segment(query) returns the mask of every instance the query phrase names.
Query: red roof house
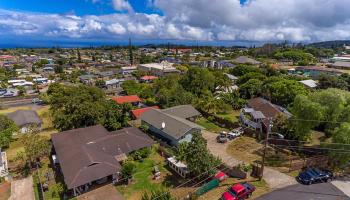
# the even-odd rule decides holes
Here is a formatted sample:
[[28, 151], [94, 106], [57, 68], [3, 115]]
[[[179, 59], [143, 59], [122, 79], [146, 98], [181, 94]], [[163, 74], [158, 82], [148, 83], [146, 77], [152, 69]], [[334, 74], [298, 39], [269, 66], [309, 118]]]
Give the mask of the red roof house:
[[142, 82], [143, 80], [145, 82], [150, 81], [154, 81], [152, 80], [159, 78], [155, 76], [144, 76], [140, 78]]
[[112, 100], [113, 100], [117, 103], [119, 104], [128, 103], [132, 103], [132, 104], [141, 102], [141, 99], [136, 95], [129, 95], [131, 96], [127, 96], [113, 97]]
[[138, 109], [132, 110], [130, 111], [134, 119], [138, 119], [140, 118], [141, 114], [151, 109], [159, 109], [159, 107], [157, 106], [151, 106], [153, 107], [149, 107]]

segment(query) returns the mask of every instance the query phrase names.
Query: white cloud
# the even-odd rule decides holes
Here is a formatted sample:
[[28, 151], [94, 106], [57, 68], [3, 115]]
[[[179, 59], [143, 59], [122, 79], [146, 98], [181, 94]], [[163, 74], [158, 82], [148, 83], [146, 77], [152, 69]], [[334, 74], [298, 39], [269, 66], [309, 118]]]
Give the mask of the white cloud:
[[109, 32], [114, 33], [120, 35], [124, 34], [126, 33], [126, 29], [119, 23], [114, 23], [110, 25], [107, 28]]
[[242, 6], [238, 0], [149, 0], [148, 4], [154, 8], [162, 11], [163, 15], [153, 14], [136, 13], [127, 0], [112, 0], [115, 10], [125, 12], [98, 16], [94, 15], [82, 16], [19, 12], [0, 9], [0, 35], [22, 35], [42, 37], [83, 38], [109, 39], [133, 37], [139, 39], [168, 39], [191, 40], [203, 40], [207, 41], [222, 40], [276, 41], [277, 40], [310, 41], [345, 39], [350, 39], [350, 13], [348, 9], [350, 5], [350, 0], [250, 0]]
[[133, 12], [133, 9], [128, 0], [112, 0], [114, 9], [118, 11], [124, 11]]

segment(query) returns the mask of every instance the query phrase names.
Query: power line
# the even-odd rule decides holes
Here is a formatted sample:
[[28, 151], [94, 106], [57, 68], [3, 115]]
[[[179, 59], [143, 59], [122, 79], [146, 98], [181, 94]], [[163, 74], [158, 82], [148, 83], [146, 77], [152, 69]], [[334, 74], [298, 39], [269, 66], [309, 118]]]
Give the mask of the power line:
[[[195, 178], [190, 179], [187, 181], [181, 184], [174, 188], [175, 189], [185, 185], [186, 184], [195, 179], [209, 172], [210, 172], [210, 171], [215, 169], [221, 165], [221, 162], [219, 165], [215, 166], [212, 168], [194, 177]], [[163, 193], [152, 199], [153, 200], [155, 200], [166, 194], [166, 192]], [[233, 160], [237, 160], [233, 158], [232, 158], [230, 159], [229, 160], [229, 161]], [[227, 168], [229, 168], [228, 166]]]
[[301, 150], [309, 150], [310, 153], [312, 149], [317, 150], [323, 150], [336, 151], [338, 153], [350, 154], [350, 151], [346, 151], [342, 149], [338, 149], [324, 148], [312, 148], [302, 147], [296, 146], [280, 145], [275, 145], [273, 146], [279, 147], [283, 147], [288, 149]]
[[[308, 141], [302, 141], [296, 140], [282, 139], [277, 138], [275, 139], [276, 138], [270, 140], [286, 141], [291, 141], [291, 142], [293, 141], [303, 143], [311, 143]], [[350, 144], [336, 143], [321, 142], [320, 143], [320, 144], [329, 145], [343, 145], [347, 146], [350, 145]]]

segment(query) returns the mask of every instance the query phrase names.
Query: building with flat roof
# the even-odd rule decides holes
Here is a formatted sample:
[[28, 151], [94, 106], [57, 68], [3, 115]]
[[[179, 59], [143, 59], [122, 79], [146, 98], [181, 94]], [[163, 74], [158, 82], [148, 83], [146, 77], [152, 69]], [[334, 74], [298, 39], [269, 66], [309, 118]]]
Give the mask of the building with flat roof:
[[172, 63], [164, 62], [160, 62], [162, 63], [156, 63], [140, 64], [137, 68], [141, 71], [147, 72], [155, 76], [165, 76], [169, 74], [178, 74], [181, 72], [175, 68]]

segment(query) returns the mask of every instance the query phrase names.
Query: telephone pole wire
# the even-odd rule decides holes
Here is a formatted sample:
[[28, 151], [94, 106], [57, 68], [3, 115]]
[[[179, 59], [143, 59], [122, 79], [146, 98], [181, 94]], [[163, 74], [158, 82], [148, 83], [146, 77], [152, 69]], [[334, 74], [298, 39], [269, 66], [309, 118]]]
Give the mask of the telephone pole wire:
[[271, 118], [269, 118], [269, 122], [266, 133], [265, 137], [264, 146], [262, 161], [261, 169], [261, 173], [259, 177], [259, 179], [260, 181], [263, 177], [264, 170], [265, 164], [266, 154], [268, 142], [269, 137], [271, 130], [273, 126], [273, 122]]

